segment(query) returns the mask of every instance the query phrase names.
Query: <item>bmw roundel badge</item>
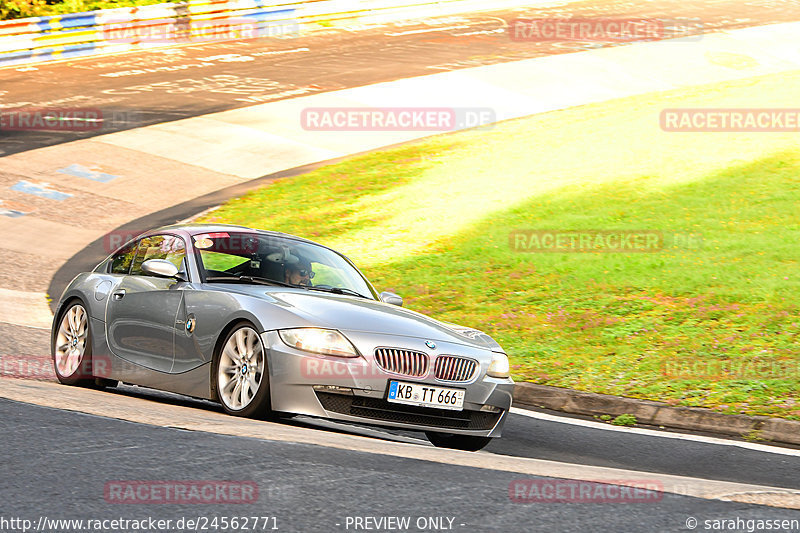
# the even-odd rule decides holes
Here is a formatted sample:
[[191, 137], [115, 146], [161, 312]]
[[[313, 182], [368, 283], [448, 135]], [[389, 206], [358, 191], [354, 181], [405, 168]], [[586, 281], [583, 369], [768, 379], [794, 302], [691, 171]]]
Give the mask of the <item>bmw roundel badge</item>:
[[426, 341], [425, 343], [427, 347], [431, 349], [435, 349], [436, 347], [435, 343], [431, 341]]
[[193, 331], [195, 327], [195, 320], [193, 316], [191, 316], [187, 318], [185, 326], [187, 332], [191, 334]]

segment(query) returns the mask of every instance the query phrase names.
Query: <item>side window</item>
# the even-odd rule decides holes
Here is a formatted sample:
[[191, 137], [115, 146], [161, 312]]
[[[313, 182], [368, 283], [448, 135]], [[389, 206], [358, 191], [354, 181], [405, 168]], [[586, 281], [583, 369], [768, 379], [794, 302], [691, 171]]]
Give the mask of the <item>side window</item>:
[[127, 245], [121, 249], [113, 256], [110, 267], [109, 272], [115, 274], [128, 274], [132, 262], [137, 248], [137, 242], [134, 242]]
[[185, 244], [181, 238], [169, 235], [157, 235], [144, 238], [140, 241], [136, 255], [131, 267], [130, 275], [148, 275], [142, 271], [141, 266], [145, 261], [153, 259], [164, 259], [169, 261], [175, 265], [179, 270], [183, 268], [183, 261], [185, 257]]

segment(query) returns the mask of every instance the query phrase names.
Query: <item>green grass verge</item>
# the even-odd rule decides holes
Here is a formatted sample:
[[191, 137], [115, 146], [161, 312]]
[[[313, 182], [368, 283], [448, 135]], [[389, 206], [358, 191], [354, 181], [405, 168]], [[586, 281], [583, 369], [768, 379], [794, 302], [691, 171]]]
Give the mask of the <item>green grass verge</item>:
[[[347, 253], [379, 288], [402, 293], [409, 307], [447, 321], [478, 327], [493, 335], [508, 350], [517, 380], [710, 408], [728, 413], [764, 414], [800, 419], [800, 359], [798, 355], [798, 259], [800, 255], [800, 142], [796, 133], [670, 133], [659, 130], [659, 112], [666, 107], [796, 107], [800, 72], [616, 100], [502, 123], [489, 130], [454, 133], [358, 157], [298, 177], [282, 179], [224, 205], [204, 220], [237, 223], [302, 235]], [[702, 234], [701, 249], [671, 249], [655, 253], [603, 254], [515, 253], [509, 244], [509, 232], [519, 229], [644, 229]]]

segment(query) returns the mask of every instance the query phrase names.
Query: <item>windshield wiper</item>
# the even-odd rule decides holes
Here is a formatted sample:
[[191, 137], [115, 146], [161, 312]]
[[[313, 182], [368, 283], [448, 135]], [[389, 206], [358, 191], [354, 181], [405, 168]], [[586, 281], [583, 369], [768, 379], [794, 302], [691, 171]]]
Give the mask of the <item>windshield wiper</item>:
[[246, 275], [231, 275], [229, 276], [215, 276], [206, 278], [206, 282], [239, 282], [279, 286], [295, 288], [300, 288], [308, 290], [314, 290], [338, 294], [346, 294], [372, 300], [373, 299], [349, 288], [337, 287], [330, 287], [303, 285], [284, 282], [271, 279]]
[[227, 282], [225, 281], [239, 282], [268, 285], [273, 285], [291, 287], [295, 287], [295, 285], [266, 278], [249, 276], [247, 275], [232, 275], [230, 276], [215, 276], [206, 278], [206, 282]]
[[310, 286], [306, 286], [307, 289], [311, 290], [315, 290], [337, 294], [344, 294], [351, 295], [363, 298], [373, 300], [371, 298], [348, 288], [338, 287], [328, 287]]

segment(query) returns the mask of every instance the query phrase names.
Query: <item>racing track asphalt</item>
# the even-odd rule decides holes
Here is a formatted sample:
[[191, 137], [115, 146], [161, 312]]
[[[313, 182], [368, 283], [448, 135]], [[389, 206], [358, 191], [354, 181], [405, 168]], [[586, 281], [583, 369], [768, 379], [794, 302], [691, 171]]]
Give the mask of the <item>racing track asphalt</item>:
[[[37, 70], [11, 69], [0, 70], [0, 96], [4, 104], [42, 105], [65, 99], [73, 105], [110, 107], [140, 112], [138, 123], [117, 125], [124, 128], [249, 105], [236, 98], [255, 98], [260, 102], [287, 97], [286, 92], [300, 88], [322, 91], [428, 73], [574, 50], [583, 43], [537, 45], [512, 43], [492, 33], [496, 19], [470, 15], [456, 25], [468, 26], [459, 30], [447, 29], [447, 23], [410, 26], [388, 33], [386, 27], [356, 32], [326, 32], [297, 40], [213, 44], [180, 48], [161, 54], [134, 54], [36, 66]], [[720, 449], [713, 445], [625, 435], [534, 420], [515, 415], [509, 421], [507, 436], [488, 449], [496, 453], [549, 458], [556, 460], [619, 467], [798, 488], [790, 469], [796, 458], [742, 450]], [[651, 2], [646, 9], [617, 1], [572, 4], [579, 14], [621, 17], [639, 15], [701, 16], [708, 26], [736, 27], [798, 19], [798, 2], [762, 2], [754, 14], [754, 3], [722, 2]], [[233, 81], [257, 77], [279, 83], [261, 85], [261, 93], [231, 94], [222, 86], [190, 90], [197, 83], [182, 85], [186, 72], [150, 71], [145, 69], [213, 56], [224, 56], [210, 61], [214, 75], [234, 76]], [[628, 505], [622, 513], [618, 508], [603, 514], [600, 530], [653, 530], [663, 524], [663, 530], [680, 530], [680, 524], [645, 521], [654, 511], [650, 508], [640, 515]], [[12, 340], [18, 355], [39, 355], [47, 342], [47, 331], [0, 324], [0, 335]], [[21, 438], [28, 438], [23, 427], [41, 430], [58, 423], [29, 410], [42, 409], [4, 402], [5, 417]], [[0, 148], [8, 154], [81, 137], [75, 134], [41, 136], [35, 133], [3, 137]], [[571, 506], [549, 523], [552, 530], [593, 530], [588, 520], [597, 516], [597, 506], [589, 513]], [[214, 193], [177, 208], [163, 211], [148, 220], [170, 222], [216, 204], [225, 193]], [[55, 455], [15, 441], [4, 445], [4, 453], [46, 465]], [[27, 487], [34, 473], [17, 476], [4, 495], [10, 509], [26, 510], [32, 501], [19, 502], [20, 487]], [[117, 435], [119, 428], [107, 429], [121, 423], [88, 417], [94, 422], [87, 431], [77, 430], [65, 444], [88, 438], [92, 433]], [[81, 269], [95, 260], [91, 246], [70, 261], [71, 268]], [[179, 92], [133, 91], [124, 88], [167, 82]], [[408, 492], [402, 495], [425, 510], [432, 493], [423, 491], [415, 497]], [[532, 513], [529, 506], [511, 507], [508, 516], [515, 517], [514, 525]], [[637, 529], [615, 520], [621, 515], [630, 516], [654, 527]], [[137, 428], [136, 433], [165, 432], [157, 437], [171, 442], [173, 430]], [[312, 530], [325, 522], [313, 511], [305, 524]], [[70, 421], [70, 426], [82, 427], [85, 423], [66, 415], [53, 412], [51, 417]], [[101, 465], [113, 469], [116, 452], [102, 455]], [[404, 508], [388, 497], [386, 511], [395, 514]], [[524, 14], [538, 16], [563, 12], [561, 7]], [[37, 492], [48, 505], [57, 502], [48, 492]], [[520, 15], [518, 11], [496, 14], [505, 21]], [[146, 70], [140, 74], [108, 75], [137, 68]], [[707, 502], [700, 502], [704, 511], [716, 509]], [[71, 274], [61, 269], [60, 284]], [[674, 508], [662, 518], [681, 515]], [[45, 434], [44, 443], [57, 439], [55, 435]], [[209, 77], [197, 66], [201, 81]], [[466, 498], [463, 513], [474, 499]], [[69, 493], [80, 499], [80, 489]], [[141, 458], [133, 464], [150, 464]], [[169, 457], [170, 447], [160, 451]]]
[[245, 41], [186, 45], [157, 50], [0, 69], [0, 104], [5, 111], [21, 108], [87, 108], [111, 111], [111, 123], [99, 130], [79, 132], [0, 131], [0, 156], [96, 135], [217, 112], [292, 97], [477, 66], [618, 45], [611, 42], [551, 41], [538, 42], [510, 39], [508, 32], [498, 32], [521, 17], [544, 19], [566, 16], [623, 19], [661, 18], [693, 31], [713, 32], [800, 19], [799, 0], [654, 0], [638, 3], [621, 0], [591, 0], [552, 6], [469, 14], [357, 28], [323, 30], [291, 39], [266, 38]]
[[[4, 481], [0, 488], [3, 518], [21, 517], [37, 524], [39, 519], [164, 519], [230, 517], [276, 517], [278, 531], [356, 531], [352, 517], [410, 517], [412, 526], [399, 531], [530, 532], [621, 532], [685, 531], [687, 519], [799, 519], [800, 512], [666, 494], [653, 501], [633, 503], [514, 503], [509, 496], [509, 483], [521, 479], [548, 482], [548, 478], [491, 470], [449, 465], [301, 444], [229, 436], [146, 425], [0, 400], [0, 429], [3, 433]], [[105, 483], [139, 480], [168, 481], [228, 480], [234, 482], [254, 482], [258, 488], [258, 501], [251, 504], [190, 504], [114, 503]], [[416, 521], [428, 517], [446, 517], [445, 528], [416, 528]]]

